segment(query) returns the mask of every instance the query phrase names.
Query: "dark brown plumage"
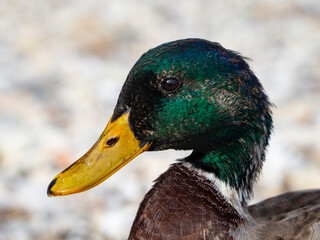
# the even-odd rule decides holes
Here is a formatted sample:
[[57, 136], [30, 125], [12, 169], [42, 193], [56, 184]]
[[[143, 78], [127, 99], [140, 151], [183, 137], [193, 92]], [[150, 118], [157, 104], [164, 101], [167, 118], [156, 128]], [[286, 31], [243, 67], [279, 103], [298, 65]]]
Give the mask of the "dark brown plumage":
[[235, 210], [214, 187], [210, 181], [200, 176], [194, 171], [179, 163], [173, 165], [157, 179], [155, 185], [146, 195], [139, 209], [131, 231], [129, 239], [151, 239], [155, 240], [166, 239], [176, 240], [181, 239], [186, 239], [190, 240], [197, 239], [232, 239], [230, 232], [238, 227], [242, 221]]
[[154, 186], [146, 195], [139, 209], [130, 233], [129, 240], [141, 239], [164, 240], [194, 240], [199, 239], [254, 240], [308, 240], [320, 240], [320, 190], [303, 191], [286, 193], [247, 207], [243, 206], [243, 214], [239, 213], [215, 188], [214, 183], [181, 163], [173, 164], [173, 165], [157, 179]]

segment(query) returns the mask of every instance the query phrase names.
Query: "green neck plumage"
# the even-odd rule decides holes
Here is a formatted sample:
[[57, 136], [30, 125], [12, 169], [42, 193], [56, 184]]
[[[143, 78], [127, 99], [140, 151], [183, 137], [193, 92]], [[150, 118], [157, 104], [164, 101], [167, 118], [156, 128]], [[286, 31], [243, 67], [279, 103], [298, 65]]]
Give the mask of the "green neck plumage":
[[242, 138], [235, 142], [222, 148], [210, 150], [204, 153], [194, 150], [190, 156], [184, 159], [184, 161], [189, 162], [195, 167], [209, 173], [214, 173], [215, 176], [237, 191], [240, 197], [240, 201], [245, 203], [251, 196], [253, 184], [261, 171], [263, 163], [265, 159], [265, 148], [268, 143], [267, 133], [260, 133], [258, 131], [255, 133], [251, 133], [246, 138]]
[[[164, 109], [170, 115], [163, 115], [160, 110], [153, 119], [158, 119], [153, 122], [153, 129], [157, 129], [151, 135], [161, 139], [168, 144], [160, 146], [164, 148], [187, 149], [194, 149], [193, 153], [184, 160], [190, 162], [195, 167], [210, 173], [214, 173], [219, 179], [235, 189], [240, 193], [242, 203], [249, 199], [255, 181], [261, 170], [263, 162], [265, 159], [265, 149], [267, 145], [272, 126], [271, 117], [268, 107], [262, 111], [253, 116], [251, 120], [245, 123], [232, 124], [228, 114], [222, 115], [223, 109], [208, 108], [205, 104], [207, 100], [204, 94], [198, 93], [202, 98], [195, 97], [194, 101], [189, 101], [185, 99], [175, 99], [180, 104], [175, 104], [166, 102]], [[248, 114], [244, 113], [239, 114], [245, 117], [252, 114]]]

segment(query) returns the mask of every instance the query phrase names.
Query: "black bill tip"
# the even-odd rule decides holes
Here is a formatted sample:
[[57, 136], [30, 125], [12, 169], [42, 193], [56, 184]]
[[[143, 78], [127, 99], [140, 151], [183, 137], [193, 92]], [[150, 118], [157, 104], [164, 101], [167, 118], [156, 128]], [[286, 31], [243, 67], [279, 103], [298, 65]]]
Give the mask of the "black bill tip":
[[57, 178], [53, 180], [49, 185], [47, 189], [47, 194], [49, 197], [54, 196], [55, 196], [54, 192], [50, 190], [52, 189], [52, 188], [55, 184], [58, 178]]

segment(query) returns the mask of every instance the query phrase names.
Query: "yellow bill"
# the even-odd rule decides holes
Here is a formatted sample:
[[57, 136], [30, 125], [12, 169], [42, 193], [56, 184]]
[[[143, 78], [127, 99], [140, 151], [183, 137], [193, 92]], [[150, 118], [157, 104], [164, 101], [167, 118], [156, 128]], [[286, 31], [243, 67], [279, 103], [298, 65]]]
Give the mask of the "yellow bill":
[[110, 120], [106, 128], [92, 148], [82, 157], [55, 177], [48, 187], [48, 196], [58, 196], [78, 193], [92, 188], [105, 180], [141, 153], [145, 151], [150, 147], [151, 143], [142, 143], [136, 139], [130, 128], [128, 119], [129, 115], [129, 111], [113, 122]]

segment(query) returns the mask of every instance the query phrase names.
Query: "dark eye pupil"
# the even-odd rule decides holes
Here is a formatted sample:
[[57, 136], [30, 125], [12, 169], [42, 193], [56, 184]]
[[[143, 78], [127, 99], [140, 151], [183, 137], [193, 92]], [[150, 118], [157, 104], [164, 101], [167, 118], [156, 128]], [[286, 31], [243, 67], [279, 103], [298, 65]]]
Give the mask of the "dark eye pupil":
[[170, 91], [168, 92], [176, 90], [179, 85], [179, 81], [178, 80], [174, 78], [169, 78], [171, 79], [167, 79], [163, 82], [163, 86], [162, 86], [165, 91]]

